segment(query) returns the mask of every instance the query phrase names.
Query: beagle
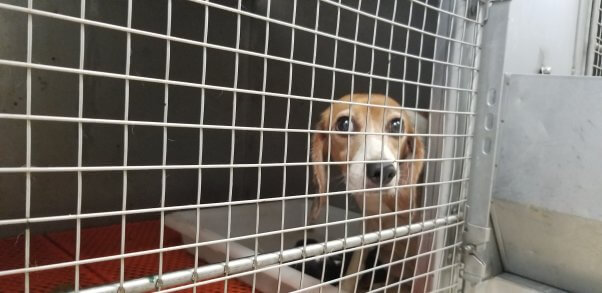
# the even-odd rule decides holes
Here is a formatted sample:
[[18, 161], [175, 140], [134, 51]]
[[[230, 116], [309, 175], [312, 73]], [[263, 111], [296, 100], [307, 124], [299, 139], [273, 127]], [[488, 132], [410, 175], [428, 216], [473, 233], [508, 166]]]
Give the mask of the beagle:
[[[418, 207], [419, 199], [415, 185], [419, 180], [423, 169], [424, 145], [420, 137], [404, 135], [415, 133], [414, 120], [424, 124], [424, 118], [414, 112], [399, 109], [400, 105], [394, 99], [378, 94], [354, 94], [344, 96], [339, 100], [362, 104], [334, 103], [322, 113], [316, 126], [318, 130], [336, 131], [336, 133], [316, 132], [312, 138], [312, 162], [336, 161], [348, 163], [335, 165], [347, 183], [347, 189], [366, 216], [397, 212], [397, 225], [402, 226], [418, 220], [421, 216], [419, 211], [406, 211]], [[381, 245], [378, 259], [382, 264], [417, 255], [418, 241], [413, 237], [410, 241], [406, 239]], [[391, 267], [387, 283], [391, 284], [398, 281], [400, 276], [404, 279], [414, 276], [415, 259]], [[366, 228], [370, 232], [395, 227], [395, 216], [390, 215], [383, 217], [375, 218], [365, 220]], [[315, 164], [313, 169], [314, 181], [321, 195], [327, 192], [328, 173], [324, 164]], [[346, 275], [363, 271], [366, 253], [358, 250], [351, 258]], [[314, 199], [310, 216], [314, 223], [326, 201], [326, 196], [319, 196]], [[348, 277], [341, 282], [342, 289], [350, 292], [354, 291], [356, 281], [355, 277]], [[363, 255], [361, 260], [358, 255]]]

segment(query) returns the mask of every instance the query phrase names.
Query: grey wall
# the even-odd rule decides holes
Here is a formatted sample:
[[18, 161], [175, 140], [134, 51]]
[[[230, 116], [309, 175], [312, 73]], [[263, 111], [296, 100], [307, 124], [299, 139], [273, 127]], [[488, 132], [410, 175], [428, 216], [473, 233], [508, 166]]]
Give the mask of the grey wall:
[[[205, 113], [203, 124], [231, 125], [233, 97], [232, 92], [202, 89], [180, 86], [169, 86], [168, 122], [199, 124], [202, 100]], [[79, 24], [37, 16], [33, 16], [33, 62], [75, 68], [79, 66]], [[32, 69], [32, 114], [78, 117], [78, 75]], [[32, 166], [77, 166], [77, 123], [33, 121], [32, 126]], [[36, 217], [76, 213], [77, 173], [32, 173], [31, 216]], [[264, 59], [241, 55], [236, 69], [234, 53], [207, 48], [206, 84], [233, 87], [235, 69], [239, 74], [237, 87], [262, 91]], [[125, 74], [126, 33], [86, 25], [84, 69]], [[119, 79], [83, 76], [83, 117], [124, 120], [126, 82]], [[119, 125], [83, 124], [83, 166], [123, 166], [124, 127]], [[121, 210], [123, 176], [121, 171], [83, 172], [82, 213]], [[312, 117], [308, 117], [310, 102], [291, 99], [289, 125], [285, 124], [287, 100], [279, 97], [265, 96], [265, 128], [306, 128], [329, 103], [314, 102]], [[165, 40], [131, 34], [131, 75], [164, 78], [166, 47]], [[140, 121], [163, 121], [164, 85], [132, 80], [129, 84], [129, 119]], [[160, 165], [162, 158], [163, 128], [149, 126], [129, 126], [128, 131], [128, 165]], [[295, 64], [289, 77], [289, 63], [267, 60], [266, 92], [287, 93], [290, 79], [292, 95], [311, 96], [312, 68]], [[0, 59], [26, 61], [27, 14], [0, 10]], [[146, 171], [127, 172], [127, 209], [160, 207], [161, 171]], [[431, 83], [432, 63], [396, 55], [375, 51], [373, 74], [386, 76], [388, 61], [391, 65], [391, 77]], [[171, 41], [170, 79], [198, 83], [202, 82], [203, 48]], [[0, 112], [25, 114], [26, 72], [23, 68], [0, 66]], [[25, 121], [0, 119], [0, 166], [25, 166]], [[205, 6], [186, 1], [173, 0], [172, 36], [203, 41]], [[167, 128], [167, 164], [199, 164], [199, 129]], [[25, 174], [0, 174], [0, 219], [21, 218], [25, 215]], [[196, 203], [198, 170], [168, 170], [166, 174], [166, 206]], [[166, 34], [167, 1], [150, 1], [134, 0], [132, 26], [137, 29]], [[230, 164], [231, 130], [203, 130], [202, 164]], [[234, 48], [236, 40], [236, 14], [209, 7], [208, 42]], [[123, 26], [127, 25], [127, 1], [87, 0], [85, 18]], [[201, 190], [202, 202], [219, 202], [228, 200], [229, 169], [203, 169]], [[393, 49], [410, 53], [432, 58], [435, 38], [397, 27], [394, 31]], [[334, 97], [351, 92], [352, 75], [316, 69], [314, 97], [331, 99], [334, 79]], [[263, 53], [265, 49], [265, 21], [241, 16], [240, 48]], [[259, 155], [259, 131], [235, 131], [234, 163], [257, 163]], [[352, 68], [354, 45], [344, 42], [338, 42], [337, 68], [369, 73], [372, 52], [369, 48], [357, 47], [356, 68]], [[260, 126], [261, 95], [237, 94], [236, 126]], [[238, 168], [234, 170], [232, 200], [257, 198], [257, 168]], [[401, 102], [403, 92], [405, 106], [429, 107], [430, 91], [426, 88], [390, 82], [388, 94]], [[271, 24], [267, 54], [289, 58], [292, 30], [284, 26]], [[260, 197], [281, 196], [284, 180], [282, 167], [262, 168]], [[264, 132], [263, 163], [283, 162], [285, 133]], [[294, 59], [312, 63], [314, 34], [295, 30]], [[308, 134], [288, 134], [288, 162], [306, 162]], [[285, 195], [304, 194], [306, 187], [305, 167], [287, 167]], [[39, 1], [34, 1], [34, 8], [79, 17], [79, 1]], [[437, 25], [435, 12], [413, 4], [411, 26], [434, 32]], [[399, 1], [396, 16], [392, 15], [393, 0], [382, 0], [378, 16], [404, 23], [409, 23], [409, 1]], [[296, 21], [298, 25], [313, 29], [316, 19], [316, 1], [298, 1]], [[333, 66], [335, 41], [326, 37], [317, 37], [316, 64]], [[336, 6], [321, 2], [318, 30], [336, 34]], [[355, 76], [353, 92], [385, 92], [386, 81]], [[292, 21], [293, 1], [273, 1], [270, 17], [288, 22]], [[356, 14], [341, 9], [339, 36], [354, 39]], [[358, 41], [371, 44], [375, 21], [362, 15], [359, 19]], [[388, 48], [391, 25], [379, 21], [376, 31], [376, 46]], [[33, 226], [34, 232], [74, 228], [74, 222], [67, 221]], [[243, 2], [243, 10], [265, 15], [267, 1], [257, 0]], [[85, 226], [118, 222], [118, 216], [83, 221]], [[23, 227], [15, 225], [1, 228], [0, 236], [14, 235], [23, 231]], [[360, 10], [376, 13], [376, 1], [364, 1]], [[217, 1], [235, 8], [237, 1]], [[357, 7], [357, 1], [343, 1], [344, 5]], [[0, 1], [24, 5], [21, 1]], [[140, 216], [127, 217], [134, 220]]]

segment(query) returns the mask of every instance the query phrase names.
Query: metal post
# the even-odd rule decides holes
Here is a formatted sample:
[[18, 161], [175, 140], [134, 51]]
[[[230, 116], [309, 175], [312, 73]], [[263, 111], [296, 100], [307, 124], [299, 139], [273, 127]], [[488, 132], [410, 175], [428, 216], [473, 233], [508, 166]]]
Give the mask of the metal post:
[[473, 106], [473, 110], [476, 114], [473, 126], [474, 131], [472, 159], [470, 169], [472, 178], [469, 182], [464, 239], [464, 268], [462, 272], [462, 276], [469, 286], [473, 285], [494, 274], [501, 269], [494, 264], [499, 264], [497, 252], [490, 253], [494, 240], [490, 242], [492, 233], [490, 226], [490, 207], [492, 191], [493, 176], [496, 158], [496, 146], [501, 105], [501, 94], [503, 75], [504, 57], [510, 1], [487, 1], [482, 38], [481, 60], [477, 90], [477, 98]]

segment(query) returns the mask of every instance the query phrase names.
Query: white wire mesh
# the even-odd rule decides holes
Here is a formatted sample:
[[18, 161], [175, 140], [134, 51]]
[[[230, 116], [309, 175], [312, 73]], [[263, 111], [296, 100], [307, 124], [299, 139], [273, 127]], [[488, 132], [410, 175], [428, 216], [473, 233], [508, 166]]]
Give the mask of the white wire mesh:
[[[460, 246], [471, 146], [473, 108], [478, 70], [481, 2], [469, 0], [347, 1], [228, 1], [172, 0], [145, 2], [137, 0], [117, 1], [74, 0], [63, 3], [0, 1], [0, 77], [0, 129], [2, 133], [0, 157], [0, 286], [15, 291], [64, 290], [99, 292], [156, 290], [167, 293], [183, 289], [236, 291], [292, 291], [339, 291], [346, 282], [357, 292], [414, 288], [415, 293], [459, 290]], [[380, 158], [356, 157], [348, 150], [340, 161], [330, 156], [337, 149], [332, 142], [342, 131], [316, 128], [320, 113], [335, 105], [394, 111], [415, 111], [409, 123], [425, 123], [423, 132], [409, 133], [359, 129], [346, 133], [367, 142], [370, 136], [425, 143], [424, 158], [399, 158], [384, 158], [385, 144], [381, 143]], [[351, 192], [350, 166], [374, 163], [413, 164], [424, 163], [421, 181], [372, 186], [365, 182]], [[383, 196], [406, 189], [420, 191], [419, 201], [406, 210], [383, 210]], [[134, 247], [134, 225], [142, 221], [156, 223], [144, 248]], [[327, 136], [327, 158], [322, 162], [311, 161], [312, 136]], [[98, 226], [117, 227], [111, 244], [90, 236]], [[312, 168], [327, 169], [326, 191], [320, 192], [312, 182]], [[322, 220], [312, 223], [309, 218], [312, 201], [325, 196]], [[378, 93], [396, 100], [400, 106], [369, 103]], [[366, 93], [369, 102], [337, 99], [349, 93]], [[380, 258], [397, 246], [407, 248], [384, 262]], [[192, 259], [184, 265], [175, 265], [177, 251]], [[174, 229], [190, 241], [170, 242]], [[350, 263], [359, 254], [363, 267], [352, 270]], [[412, 214], [420, 216], [408, 223], [397, 223], [400, 218]], [[116, 248], [102, 254], [89, 252], [106, 245]], [[593, 66], [601, 73], [599, 50]], [[270, 285], [264, 276], [275, 271]], [[396, 266], [401, 266], [401, 275], [393, 277]], [[347, 138], [345, 150], [356, 146]], [[370, 202], [369, 196], [378, 197], [377, 206]], [[239, 248], [244, 246], [250, 253], [240, 255]], [[366, 212], [371, 206], [379, 211], [375, 214]], [[379, 224], [376, 229], [367, 227], [368, 222]], [[392, 216], [395, 225], [384, 225]], [[416, 252], [407, 244], [416, 241]], [[330, 109], [329, 125], [335, 122]], [[191, 219], [187, 224], [173, 219]], [[114, 271], [99, 272], [103, 266]], [[378, 123], [388, 123], [383, 115]], [[141, 269], [152, 262], [150, 270]]]

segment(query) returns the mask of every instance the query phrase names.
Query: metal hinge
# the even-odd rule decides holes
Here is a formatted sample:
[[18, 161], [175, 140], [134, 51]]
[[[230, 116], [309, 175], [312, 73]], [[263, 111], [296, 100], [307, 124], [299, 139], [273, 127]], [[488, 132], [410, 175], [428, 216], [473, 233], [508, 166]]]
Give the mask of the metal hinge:
[[488, 227], [482, 227], [466, 223], [465, 230], [463, 236], [464, 243], [462, 247], [463, 253], [463, 267], [460, 271], [460, 277], [471, 283], [479, 283], [487, 277], [487, 264], [484, 260], [484, 254], [487, 243], [491, 240], [492, 229]]
[[491, 7], [493, 3], [498, 2], [507, 2], [512, 0], [481, 0], [479, 1], [483, 7], [484, 11], [483, 20], [483, 24], [486, 23], [489, 17], [489, 12]]

